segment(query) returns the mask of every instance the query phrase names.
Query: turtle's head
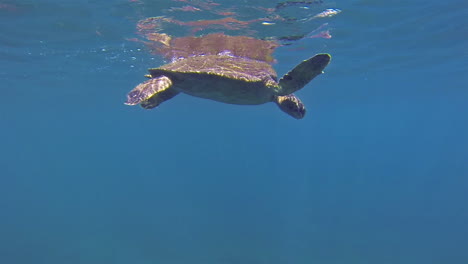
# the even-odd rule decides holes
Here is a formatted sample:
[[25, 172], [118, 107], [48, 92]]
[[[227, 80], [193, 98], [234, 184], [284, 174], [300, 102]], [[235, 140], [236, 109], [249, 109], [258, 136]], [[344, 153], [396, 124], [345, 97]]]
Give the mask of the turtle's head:
[[164, 76], [159, 77], [150, 79], [136, 86], [133, 90], [128, 93], [127, 98], [126, 105], [134, 105], [139, 104], [147, 100], [152, 97], [156, 94], [160, 93], [165, 90], [166, 90], [172, 85], [172, 81], [168, 77]]
[[127, 101], [124, 103], [127, 105], [136, 105], [138, 104], [144, 100], [144, 96], [142, 95], [142, 91], [138, 90], [132, 90], [131, 92], [127, 94]]
[[301, 119], [305, 116], [306, 110], [304, 104], [295, 96], [292, 94], [288, 94], [290, 95], [280, 96], [276, 96], [275, 101], [281, 110], [293, 117], [297, 119]]

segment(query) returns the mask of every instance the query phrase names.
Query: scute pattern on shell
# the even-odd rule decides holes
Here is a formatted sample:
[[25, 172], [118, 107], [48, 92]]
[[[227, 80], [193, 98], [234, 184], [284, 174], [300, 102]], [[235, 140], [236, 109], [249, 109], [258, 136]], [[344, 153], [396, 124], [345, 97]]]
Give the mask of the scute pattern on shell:
[[189, 73], [210, 74], [235, 80], [239, 80], [247, 82], [274, 82], [266, 85], [275, 85], [277, 77], [275, 72], [271, 65], [265, 62], [245, 58], [241, 58], [227, 55], [207, 55], [205, 56], [197, 56], [191, 57], [162, 66], [158, 68], [150, 69], [149, 71], [153, 77], [161, 75], [168, 72]]

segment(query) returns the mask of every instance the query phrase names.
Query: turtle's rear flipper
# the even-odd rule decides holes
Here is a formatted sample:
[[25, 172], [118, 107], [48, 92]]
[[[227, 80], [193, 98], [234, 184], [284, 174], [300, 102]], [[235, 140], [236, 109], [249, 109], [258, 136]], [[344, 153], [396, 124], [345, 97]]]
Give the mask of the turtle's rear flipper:
[[279, 83], [282, 89], [279, 95], [287, 95], [292, 93], [302, 88], [314, 78], [322, 73], [325, 67], [329, 64], [331, 57], [329, 54], [318, 54], [302, 62], [289, 72], [282, 77], [279, 81]]
[[131, 105], [135, 105], [141, 103], [146, 100], [147, 100], [154, 95], [168, 89], [172, 86], [172, 81], [168, 77], [164, 76], [159, 76], [161, 77], [153, 78], [138, 85], [131, 91], [127, 94], [127, 100], [124, 104]]
[[163, 102], [172, 98], [178, 94], [179, 94], [179, 92], [173, 89], [167, 89], [153, 95], [153, 96], [146, 100], [141, 102], [140, 106], [146, 109], [151, 109], [156, 107], [162, 103]]

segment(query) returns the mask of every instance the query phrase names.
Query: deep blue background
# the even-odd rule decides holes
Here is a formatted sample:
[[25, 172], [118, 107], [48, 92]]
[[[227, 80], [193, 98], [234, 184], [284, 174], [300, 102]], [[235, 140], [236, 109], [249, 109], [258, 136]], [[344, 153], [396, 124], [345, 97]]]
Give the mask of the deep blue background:
[[[135, 22], [143, 15], [161, 15], [156, 3], [146, 7], [125, 1], [85, 1], [67, 4], [51, 1], [0, 1], [0, 80], [1, 86], [0, 123], [0, 264], [153, 263], [239, 264], [244, 263], [377, 263], [384, 264], [405, 263], [468, 264], [468, 42], [467, 1], [389, 1], [377, 4], [373, 1], [330, 2], [330, 6], [342, 9], [342, 13], [330, 20], [333, 39], [306, 39], [277, 51], [275, 68], [281, 76], [300, 61], [318, 52], [330, 52], [334, 59], [326, 71], [298, 94], [309, 109], [307, 116], [299, 122], [284, 114], [273, 104], [239, 107], [181, 95], [152, 111], [123, 105], [126, 93], [141, 80], [146, 68], [161, 65], [162, 59], [150, 55], [143, 45], [124, 40], [135, 37]], [[183, 4], [163, 0], [160, 9]], [[249, 1], [268, 6], [269, 1]]]

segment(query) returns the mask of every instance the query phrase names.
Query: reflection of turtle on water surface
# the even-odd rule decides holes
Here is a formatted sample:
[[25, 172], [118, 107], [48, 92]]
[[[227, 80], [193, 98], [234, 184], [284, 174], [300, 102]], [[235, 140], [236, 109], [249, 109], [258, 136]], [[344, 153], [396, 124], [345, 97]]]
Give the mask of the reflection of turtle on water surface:
[[151, 79], [138, 85], [128, 94], [126, 104], [131, 105], [141, 104], [142, 108], [151, 109], [180, 93], [184, 93], [194, 96], [231, 104], [248, 105], [255, 105], [270, 102], [275, 102], [281, 110], [298, 119], [303, 118], [305, 114], [305, 108], [301, 101], [292, 93], [302, 88], [314, 78], [320, 74], [329, 63], [331, 56], [327, 54], [319, 54], [302, 62], [278, 81], [274, 69], [266, 62], [243, 57], [219, 54], [188, 57], [162, 66], [158, 68], [149, 69]]
[[275, 61], [272, 56], [273, 51], [281, 45], [273, 40], [262, 40], [246, 36], [232, 36], [221, 33], [216, 33], [204, 35], [200, 37], [195, 37], [191, 36], [185, 37], [173, 37], [163, 33], [152, 32], [145, 35], [148, 42], [144, 42], [153, 54], [160, 54], [167, 59], [180, 58], [186, 58], [191, 56], [206, 55], [214, 55], [228, 51], [233, 55], [237, 57], [242, 57], [271, 63]]

